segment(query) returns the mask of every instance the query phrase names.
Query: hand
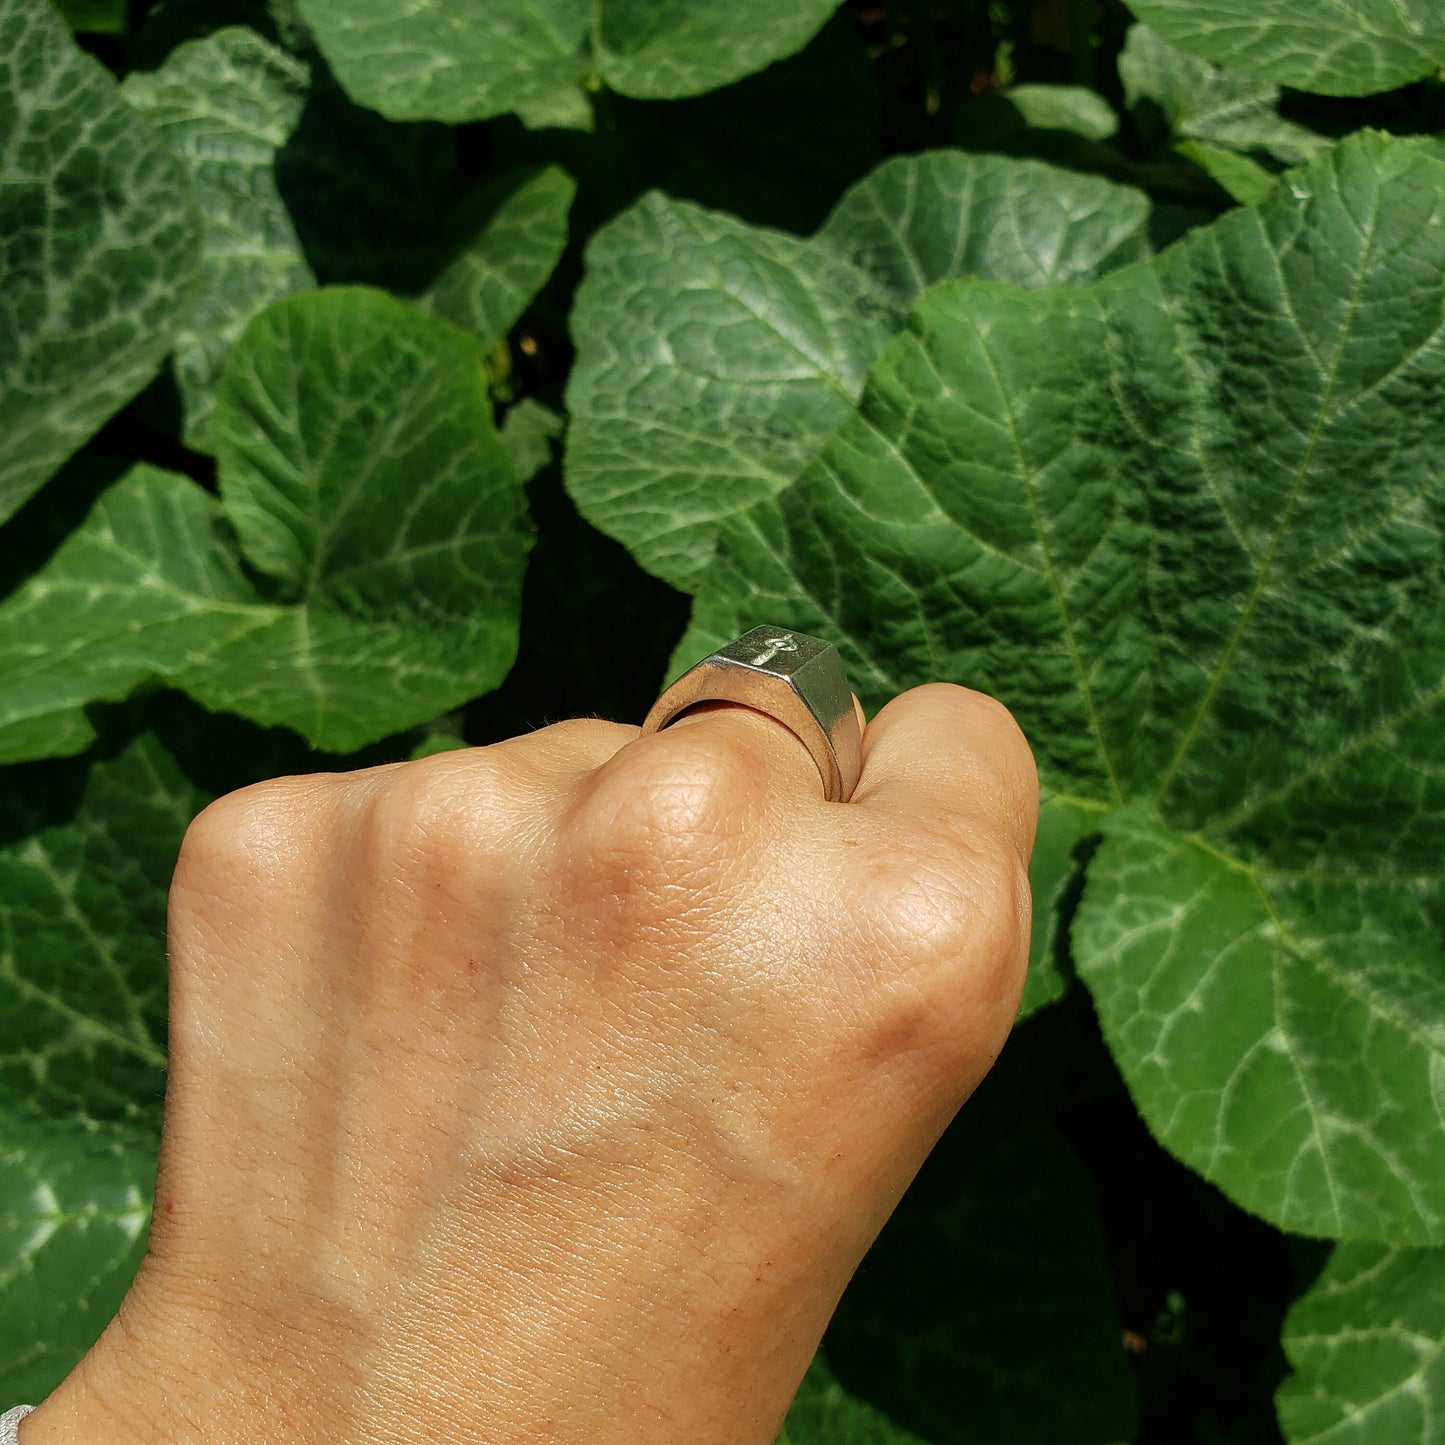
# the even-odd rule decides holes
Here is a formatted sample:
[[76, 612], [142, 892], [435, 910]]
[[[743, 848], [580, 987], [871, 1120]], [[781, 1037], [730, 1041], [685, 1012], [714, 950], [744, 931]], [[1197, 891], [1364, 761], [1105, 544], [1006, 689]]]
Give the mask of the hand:
[[866, 727], [862, 779], [850, 804], [824, 804], [815, 767], [799, 741], [768, 716], [715, 704], [652, 736], [606, 721], [573, 720], [489, 747], [351, 773], [278, 779], [221, 798], [191, 825], [175, 873], [170, 906], [170, 1071], [150, 1249], [118, 1316], [77, 1370], [20, 1428], [21, 1443], [418, 1442], [769, 1445], [844, 1285], [936, 1138], [1001, 1050], [1021, 993], [1030, 921], [1026, 868], [1037, 816], [1037, 784], [1029, 749], [1005, 709], [981, 695], [940, 683], [899, 696]]

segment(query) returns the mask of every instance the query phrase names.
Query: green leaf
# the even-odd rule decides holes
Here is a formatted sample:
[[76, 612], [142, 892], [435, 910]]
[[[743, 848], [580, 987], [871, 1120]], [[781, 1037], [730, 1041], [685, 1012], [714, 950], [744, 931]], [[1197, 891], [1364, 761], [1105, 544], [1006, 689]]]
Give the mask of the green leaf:
[[1328, 150], [1333, 142], [1279, 115], [1280, 87], [1268, 81], [1223, 69], [1167, 43], [1147, 25], [1136, 25], [1130, 28], [1118, 65], [1127, 103], [1146, 129], [1151, 117], [1140, 110], [1153, 105], [1171, 140], [1201, 142], [1242, 153], [1263, 152], [1288, 165], [1306, 161]]
[[1289, 4], [1261, 4], [1254, 0], [1130, 0], [1131, 10], [1169, 42], [1216, 63], [1284, 85], [1331, 95], [1370, 95], [1425, 77], [1445, 64], [1445, 13], [1434, 0], [1289, 0]]
[[223, 374], [214, 420], [220, 467], [220, 502], [184, 478], [141, 465], [117, 482], [44, 568], [0, 609], [0, 758], [15, 759], [72, 751], [88, 741], [87, 703], [124, 697], [152, 678], [184, 689], [209, 708], [295, 729], [318, 747], [345, 752], [446, 711], [500, 683], [515, 656], [522, 575], [532, 533], [511, 459], [493, 429], [477, 345], [472, 339], [390, 297], [358, 288], [313, 292], [279, 302], [251, 324]]
[[1018, 84], [998, 93], [1017, 113], [1024, 124], [1040, 129], [1066, 131], [1092, 141], [1105, 141], [1116, 135], [1119, 129], [1119, 116], [1108, 102], [1094, 90], [1079, 86], [1036, 84]]
[[409, 755], [410, 760], [418, 760], [445, 752], [465, 750], [469, 745], [460, 737], [446, 733], [434, 732], [428, 734], [414, 747]]
[[535, 0], [495, 0], [480, 9], [468, 0], [444, 0], [400, 12], [386, 0], [300, 0], [301, 11], [333, 70], [354, 100], [396, 120], [435, 119], [455, 124], [517, 111], [548, 117], [555, 113], [559, 97], [592, 73], [619, 93], [644, 98], [674, 98], [697, 95], [737, 80], [802, 49], [836, 8], [836, 0], [796, 0], [781, 9], [767, 0], [737, 0], [724, 7], [703, 0]]
[[577, 186], [567, 174], [553, 165], [520, 180], [510, 176], [501, 183], [499, 201], [484, 206], [489, 215], [470, 244], [465, 247], [418, 299], [423, 309], [473, 334], [486, 350], [503, 340], [554, 270], [566, 246], [568, 215]]
[[776, 1445], [925, 1445], [918, 1437], [892, 1423], [885, 1414], [851, 1395], [839, 1384], [820, 1353], [811, 1364], [791, 1407]]
[[773, 0], [732, 0], [725, 6], [710, 0], [601, 0], [596, 31], [596, 63], [606, 84], [625, 95], [652, 99], [695, 96], [738, 80], [803, 49], [837, 8], [837, 0], [790, 0], [781, 6]]
[[1294, 1372], [1279, 1389], [1277, 1403], [1281, 1429], [1289, 1445], [1441, 1445], [1445, 1440], [1445, 1253], [1348, 1243], [1335, 1248], [1322, 1274], [1289, 1312], [1282, 1340]]
[[10, 773], [0, 811], [0, 895], [0, 1155], [0, 1399], [39, 1401], [65, 1376], [113, 1316], [143, 1253], [159, 1133], [165, 1059], [165, 902], [170, 870], [183, 829], [202, 801], [163, 749], [148, 735], [106, 762], [41, 766]]
[[552, 460], [553, 444], [563, 431], [564, 417], [532, 398], [525, 398], [507, 410], [500, 433], [500, 439], [509, 452], [519, 482], [526, 483]]
[[889, 335], [869, 279], [828, 249], [653, 194], [599, 232], [587, 250], [588, 274], [575, 299], [572, 328], [578, 354], [567, 389], [569, 490], [585, 518], [625, 544], [643, 567], [683, 589], [697, 578], [710, 553], [720, 517], [776, 491], [800, 468], [849, 408], [872, 358]]
[[1177, 152], [1203, 169], [1238, 203], [1248, 205], [1256, 205], [1263, 201], [1276, 180], [1276, 175], [1250, 157], [1207, 142], [1197, 141], [1183, 141], [1176, 146]]
[[200, 242], [200, 219], [183, 170], [158, 137], [123, 104], [109, 72], [78, 48], [53, 5], [32, 0], [0, 0], [0, 269], [5, 277], [0, 327], [0, 522], [11, 515], [95, 431], [142, 388], [158, 368], [189, 305]]
[[1085, 842], [1097, 833], [1102, 809], [1075, 799], [1051, 797], [1043, 799], [1029, 873], [1034, 912], [1028, 973], [1018, 1015], [1020, 1021], [1063, 996], [1069, 983], [1057, 960], [1067, 943], [1065, 908], [1072, 903], [1082, 876], [1079, 854]]
[[247, 28], [236, 26], [178, 46], [157, 71], [132, 73], [122, 89], [128, 103], [151, 121], [186, 164], [205, 218], [201, 290], [176, 339], [174, 369], [184, 411], [186, 444], [196, 450], [211, 451], [208, 435], [217, 379], [231, 349], [252, 318], [278, 297], [313, 286], [313, 277], [274, 177], [275, 157], [298, 125], [309, 87], [309, 68]]
[[128, 0], [58, 0], [59, 9], [71, 29], [78, 33], [124, 35], [128, 27]]
[[350, 97], [392, 120], [432, 119], [454, 124], [551, 103], [559, 91], [580, 83], [591, 66], [584, 49], [593, 10], [589, 0], [494, 0], [482, 8], [463, 0], [447, 0], [402, 11], [387, 0], [300, 0], [300, 9], [323, 54]]
[[1231, 213], [1150, 261], [1085, 288], [1029, 292], [975, 281], [935, 287], [873, 370], [861, 402], [794, 486], [726, 523], [677, 663], [763, 619], [835, 639], [869, 711], [906, 687], [934, 679], [961, 681], [1001, 696], [1031, 736], [1046, 789], [1099, 810], [1138, 800], [1107, 824], [1074, 927], [1074, 956], [1134, 1099], [1161, 1143], [1246, 1206], [1295, 1233], [1426, 1243], [1445, 1239], [1445, 1135], [1438, 1082], [1445, 1060], [1445, 987], [1438, 964], [1445, 909], [1441, 700], [1445, 698], [1445, 492], [1445, 167], [1426, 147], [1364, 134], [1274, 188], [1262, 208]]
[[1148, 255], [1149, 200], [1142, 192], [1036, 162], [953, 151], [938, 151], [885, 163], [843, 197], [818, 234], [821, 244], [849, 258], [880, 286], [893, 331], [900, 330], [910, 307], [929, 286], [958, 276], [977, 275], [1030, 288], [1085, 282]]
[[1046, 1441], [1053, 1445], [1108, 1445], [1132, 1437], [1138, 1420], [1134, 1385], [1124, 1348], [1091, 1181], [1079, 1160], [1039, 1107], [1034, 1090], [1039, 1041], [1021, 1036], [947, 1132], [881, 1233], [844, 1296], [823, 1344], [831, 1369], [847, 1391], [880, 1411], [895, 1426], [936, 1445], [996, 1445], [1005, 1441]]
[[154, 123], [186, 163], [206, 217], [201, 292], [177, 339], [174, 367], [184, 410], [184, 440], [193, 450], [213, 451], [210, 422], [220, 370], [246, 325], [274, 299], [314, 286], [313, 262], [322, 281], [369, 282], [417, 293], [424, 309], [476, 334], [486, 348], [500, 342], [553, 271], [567, 241], [567, 215], [576, 185], [556, 166], [501, 178], [459, 197], [454, 138], [440, 126], [393, 126], [353, 106], [323, 73], [313, 85], [312, 68], [246, 27], [232, 26], [177, 46], [155, 72], [135, 72], [125, 81], [125, 98]]
[[1429, 1239], [1442, 1229], [1438, 1076], [1445, 1047], [1445, 984], [1438, 967], [1438, 937], [1399, 881], [1370, 877], [1366, 856], [1349, 866], [1275, 870], [1268, 861], [1222, 854], [1203, 838], [1181, 837], [1146, 809], [1122, 809], [1105, 823], [1106, 841], [1093, 859], [1073, 935], [1075, 955], [1135, 1098], [1164, 1140], [1247, 1209], [1316, 1234]]
[[517, 107], [517, 117], [524, 127], [535, 130], [557, 129], [592, 133], [595, 126], [594, 108], [589, 94], [578, 85], [573, 84], [549, 96]]
[[846, 195], [813, 240], [802, 241], [651, 194], [597, 233], [586, 254], [587, 275], [577, 294], [571, 326], [579, 354], [568, 385], [567, 485], [584, 517], [628, 547], [643, 566], [683, 590], [695, 590], [724, 519], [779, 491], [796, 477], [853, 407], [868, 369], [926, 285], [971, 271], [1033, 285], [1086, 279], [1144, 254], [1149, 205], [1141, 193], [1035, 163], [950, 152], [889, 161]]

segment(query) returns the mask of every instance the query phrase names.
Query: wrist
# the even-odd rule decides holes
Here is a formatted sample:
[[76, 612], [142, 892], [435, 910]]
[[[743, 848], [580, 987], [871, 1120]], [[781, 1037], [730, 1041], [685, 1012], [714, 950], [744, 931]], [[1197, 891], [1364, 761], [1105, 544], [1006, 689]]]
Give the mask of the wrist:
[[80, 1445], [84, 1442], [104, 1440], [113, 1445], [138, 1445], [142, 1440], [167, 1438], [160, 1433], [162, 1423], [147, 1396], [145, 1358], [133, 1355], [124, 1363], [125, 1326], [118, 1315], [68, 1376], [21, 1422], [18, 1433], [19, 1445]]
[[145, 1305], [138, 1278], [116, 1316], [72, 1372], [20, 1424], [18, 1445], [158, 1445], [225, 1445], [251, 1437], [245, 1423], [259, 1424], [259, 1417], [250, 1415], [236, 1385], [238, 1356], [224, 1360], [205, 1331], [178, 1320], [168, 1322]]

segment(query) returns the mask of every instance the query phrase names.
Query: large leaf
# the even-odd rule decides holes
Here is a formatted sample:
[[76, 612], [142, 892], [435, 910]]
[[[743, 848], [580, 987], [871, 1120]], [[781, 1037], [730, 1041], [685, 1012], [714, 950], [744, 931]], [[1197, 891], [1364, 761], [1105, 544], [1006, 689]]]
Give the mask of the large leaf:
[[1284, 85], [1333, 95], [1365, 95], [1387, 90], [1425, 76], [1445, 65], [1445, 13], [1435, 0], [1290, 0], [1283, 4], [1263, 4], [1256, 0], [1130, 0], [1130, 8], [1168, 41], [1222, 65]]
[[0, 994], [0, 1400], [40, 1400], [65, 1376], [114, 1314], [142, 1254], [153, 1184], [165, 1066], [164, 904], [175, 848], [200, 798], [154, 738], [144, 737], [107, 763], [39, 766], [9, 774], [0, 813], [0, 967], [6, 979]]
[[936, 1445], [1108, 1445], [1133, 1437], [1138, 1413], [1091, 1185], [1083, 1167], [1038, 1105], [1036, 1084], [1049, 1041], [1020, 1037], [950, 1128], [877, 1240], [847, 1291], [825, 1339], [826, 1358], [843, 1387], [895, 1424]]
[[444, 0], [400, 11], [386, 0], [300, 0], [300, 8], [324, 54], [352, 98], [392, 119], [434, 119], [453, 123], [481, 119], [516, 110], [551, 113], [560, 93], [594, 74], [619, 93], [648, 99], [694, 96], [737, 80], [803, 48], [836, 7], [836, 0], [793, 0], [782, 8], [768, 0], [736, 0], [725, 6], [701, 0], [501, 0], [480, 7], [471, 0]]
[[157, 69], [128, 76], [123, 93], [168, 139], [189, 170], [206, 219], [201, 291], [177, 338], [174, 366], [183, 405], [186, 443], [196, 450], [215, 450], [209, 424], [220, 370], [246, 325], [273, 300], [314, 285], [313, 264], [321, 281], [374, 283], [421, 295], [425, 309], [475, 333], [487, 348], [503, 338], [553, 270], [565, 245], [573, 182], [555, 167], [504, 176], [459, 197], [454, 139], [440, 126], [393, 126], [352, 105], [326, 76], [245, 26], [231, 26], [177, 46]]
[[623, 94], [643, 98], [673, 98], [696, 95], [740, 79], [802, 49], [838, 7], [836, 0], [735, 0], [720, 6], [713, 0], [601, 0], [595, 25], [597, 69], [608, 85]]
[[1035, 163], [947, 151], [890, 161], [847, 194], [815, 237], [805, 242], [652, 194], [600, 231], [591, 244], [571, 323], [579, 354], [569, 382], [568, 488], [585, 517], [628, 547], [643, 566], [681, 589], [693, 591], [713, 551], [721, 521], [791, 483], [853, 407], [867, 371], [926, 285], [970, 272], [1033, 285], [1087, 279], [1144, 254], [1149, 205], [1142, 193]]
[[193, 449], [210, 450], [207, 434], [217, 380], [227, 355], [252, 318], [278, 297], [314, 284], [290, 216], [277, 189], [274, 171], [276, 154], [296, 130], [310, 82], [308, 67], [245, 27], [229, 27], [178, 47], [157, 71], [132, 73], [122, 90], [128, 102], [152, 122], [186, 163], [205, 217], [201, 290], [176, 339], [174, 367], [185, 415], [185, 440]]
[[1308, 160], [1328, 149], [1333, 142], [1279, 115], [1280, 88], [1269, 81], [1224, 69], [1167, 43], [1147, 25], [1136, 25], [1130, 28], [1118, 65], [1128, 105], [1139, 114], [1142, 107], [1155, 106], [1157, 117], [1140, 114], [1141, 125], [1155, 119], [1162, 122], [1172, 140], [1206, 142], [1239, 152], [1264, 152], [1287, 165]]
[[1282, 1433], [1292, 1445], [1440, 1445], [1445, 1441], [1445, 1253], [1351, 1244], [1336, 1247], [1320, 1277], [1292, 1308], [1284, 1326], [1283, 1343], [1294, 1372], [1279, 1389], [1277, 1403]]
[[454, 132], [438, 124], [392, 124], [350, 102], [321, 65], [316, 65], [306, 106], [294, 132], [276, 157], [276, 181], [318, 280], [324, 284], [369, 284], [420, 298], [425, 307], [475, 334], [488, 347], [503, 337], [551, 274], [565, 246], [574, 182], [554, 165], [528, 166], [495, 174], [479, 186], [469, 182]]
[[498, 684], [515, 656], [522, 574], [532, 533], [513, 463], [493, 428], [478, 345], [460, 332], [378, 292], [358, 288], [315, 292], [288, 299], [263, 312], [242, 338], [223, 377], [214, 418], [221, 475], [220, 502], [186, 479], [141, 465], [113, 486], [47, 565], [0, 610], [0, 758], [15, 759], [76, 751], [91, 735], [84, 708], [95, 700], [120, 698], [153, 677], [185, 689], [207, 706], [298, 730], [317, 746], [344, 752], [450, 709]]
[[503, 340], [558, 264], [567, 242], [567, 217], [577, 186], [566, 173], [553, 165], [526, 177], [506, 176], [482, 204], [489, 217], [470, 242], [450, 262], [419, 299], [424, 309], [472, 333], [487, 350]]
[[925, 1445], [917, 1436], [893, 1424], [884, 1413], [849, 1394], [838, 1382], [820, 1354], [812, 1364], [791, 1407], [783, 1430], [776, 1445]]
[[11, 515], [91, 434], [142, 388], [159, 366], [190, 303], [200, 239], [199, 214], [182, 168], [153, 131], [124, 105], [109, 73], [78, 48], [49, 0], [0, 0], [0, 309], [0, 521]]
[[971, 281], [929, 291], [818, 461], [787, 492], [727, 523], [677, 663], [764, 619], [838, 639], [856, 689], [871, 708], [906, 686], [941, 677], [992, 690], [1016, 710], [1033, 742], [1046, 788], [1060, 803], [1116, 812], [1091, 868], [1072, 941], [1110, 1045], [1144, 1116], [1164, 1144], [1246, 1206], [1297, 1232], [1431, 1243], [1445, 1238], [1445, 980], [1439, 944], [1445, 917], [1444, 809], [1445, 568], [1445, 167], [1423, 146], [1364, 135], [1280, 184], [1260, 210], [1231, 213], [1152, 260], [1084, 289], [1032, 292]]

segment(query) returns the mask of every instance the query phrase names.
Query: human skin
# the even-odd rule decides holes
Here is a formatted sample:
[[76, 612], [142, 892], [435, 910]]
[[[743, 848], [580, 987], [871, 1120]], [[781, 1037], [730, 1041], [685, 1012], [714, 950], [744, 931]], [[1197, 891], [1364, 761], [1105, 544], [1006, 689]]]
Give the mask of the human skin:
[[169, 910], [170, 1064], [155, 1206], [146, 1256], [118, 1315], [74, 1372], [19, 1428], [20, 1445], [238, 1445], [265, 1442], [508, 1445], [770, 1445], [845, 1284], [937, 1137], [1003, 1048], [1022, 990], [1031, 914], [1026, 873], [1039, 804], [1030, 748], [1003, 706], [965, 688], [936, 683], [896, 697], [865, 728], [862, 779], [850, 803], [826, 803], [809, 754], [778, 722], [744, 707], [713, 704], [646, 738], [634, 726], [577, 719], [484, 748], [357, 772], [277, 779], [219, 799], [189, 829], [174, 876]]

